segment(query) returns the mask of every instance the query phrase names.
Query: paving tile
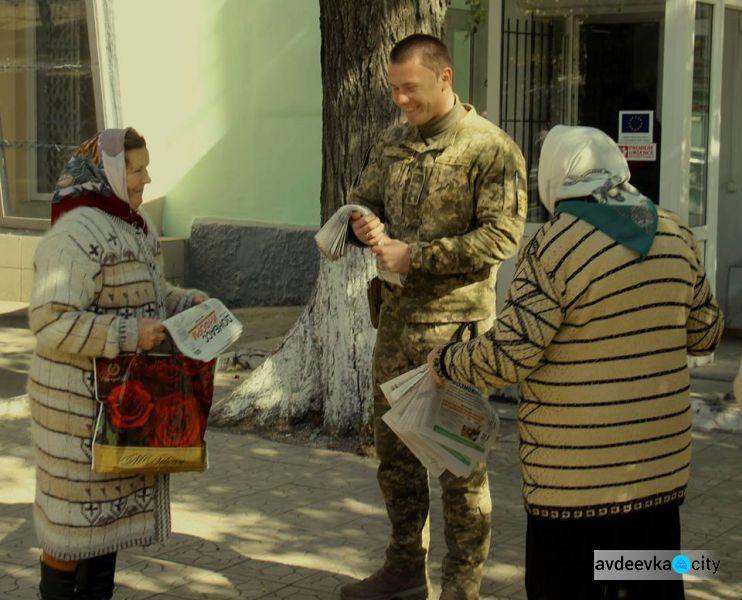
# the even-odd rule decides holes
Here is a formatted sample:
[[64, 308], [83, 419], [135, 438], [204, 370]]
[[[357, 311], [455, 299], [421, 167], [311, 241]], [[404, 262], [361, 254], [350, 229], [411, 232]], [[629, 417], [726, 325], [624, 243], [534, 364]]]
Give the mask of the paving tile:
[[244, 577], [233, 572], [227, 575], [201, 567], [160, 558], [153, 558], [121, 569], [117, 574], [117, 581], [123, 586], [140, 593], [161, 594], [167, 593], [186, 598], [253, 598], [283, 586], [280, 583], [260, 580], [252, 577]]
[[[330, 600], [344, 582], [365, 577], [382, 564], [389, 526], [376, 480], [376, 462], [358, 456], [262, 440], [255, 436], [211, 430], [208, 434], [212, 463], [206, 474], [180, 474], [172, 478], [174, 534], [165, 543], [120, 552], [117, 600], [230, 598]], [[688, 499], [681, 510], [685, 548], [710, 549], [722, 555], [729, 570], [719, 580], [689, 583], [687, 598], [742, 598], [742, 506], [740, 502], [742, 445], [736, 436], [711, 432], [697, 435]], [[38, 582], [38, 556], [31, 518], [34, 485], [33, 454], [29, 441], [28, 411], [0, 412], [0, 599], [33, 600]], [[482, 598], [524, 599], [524, 548], [526, 520], [521, 498], [517, 440], [500, 442], [490, 461], [489, 472], [493, 503], [492, 549], [484, 573]], [[440, 581], [440, 562], [445, 552], [439, 482], [431, 480], [430, 573], [436, 591]]]
[[34, 562], [24, 565], [18, 565], [0, 564], [0, 598], [11, 600], [36, 600], [39, 580], [38, 554]]
[[258, 600], [267, 600], [271, 599], [282, 600], [328, 600], [337, 598], [337, 595], [328, 596], [327, 591], [319, 591], [311, 590], [294, 586], [288, 586], [274, 591], [264, 596], [260, 596]]
[[497, 598], [517, 600], [526, 600], [527, 598], [524, 581], [513, 581], [505, 584], [506, 585], [489, 590], [485, 588], [485, 593], [490, 594]]
[[729, 585], [713, 580], [693, 582], [684, 582], [686, 600], [739, 600], [742, 596], [742, 585]]

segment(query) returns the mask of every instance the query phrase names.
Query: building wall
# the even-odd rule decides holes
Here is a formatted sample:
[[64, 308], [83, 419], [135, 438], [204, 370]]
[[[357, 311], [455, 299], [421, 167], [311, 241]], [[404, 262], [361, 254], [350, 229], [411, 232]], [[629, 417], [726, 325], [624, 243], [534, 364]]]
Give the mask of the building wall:
[[152, 184], [148, 188], [149, 199], [164, 196], [163, 229], [165, 235], [188, 236], [195, 217], [240, 219], [280, 225], [318, 226], [320, 217], [321, 137], [321, 97], [319, 3], [300, 0], [113, 0], [113, 8], [123, 124], [136, 127], [147, 139], [150, 151]]

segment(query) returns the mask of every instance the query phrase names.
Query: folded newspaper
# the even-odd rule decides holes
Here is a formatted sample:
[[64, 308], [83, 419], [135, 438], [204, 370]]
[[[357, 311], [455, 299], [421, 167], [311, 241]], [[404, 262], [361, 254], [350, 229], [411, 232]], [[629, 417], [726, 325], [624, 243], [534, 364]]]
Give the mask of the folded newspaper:
[[[348, 225], [352, 212], [358, 212], [365, 216], [373, 213], [369, 209], [361, 205], [349, 204], [341, 207], [335, 212], [315, 235], [315, 241], [320, 251], [331, 260], [336, 260], [344, 255], [347, 247]], [[392, 284], [401, 286], [403, 282], [400, 274], [378, 269], [378, 277]]]
[[221, 354], [239, 338], [242, 332], [242, 323], [226, 308], [222, 302], [214, 298], [211, 298], [169, 318], [163, 324], [171, 336], [175, 344], [183, 354], [191, 358], [204, 361], [212, 360]]
[[381, 385], [381, 389], [392, 407], [382, 418], [407, 446], [433, 476], [439, 476], [446, 470], [459, 477], [469, 476], [477, 464], [486, 460], [488, 452], [494, 444], [499, 427], [499, 419], [488, 403], [476, 389], [451, 382], [437, 385], [428, 372], [427, 366], [421, 366]]

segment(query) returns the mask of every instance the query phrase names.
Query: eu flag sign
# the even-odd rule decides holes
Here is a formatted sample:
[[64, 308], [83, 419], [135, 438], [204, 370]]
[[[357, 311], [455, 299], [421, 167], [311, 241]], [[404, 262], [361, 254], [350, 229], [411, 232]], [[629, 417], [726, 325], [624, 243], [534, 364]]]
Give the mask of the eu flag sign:
[[619, 144], [624, 143], [653, 143], [653, 111], [645, 110], [641, 111], [619, 111]]

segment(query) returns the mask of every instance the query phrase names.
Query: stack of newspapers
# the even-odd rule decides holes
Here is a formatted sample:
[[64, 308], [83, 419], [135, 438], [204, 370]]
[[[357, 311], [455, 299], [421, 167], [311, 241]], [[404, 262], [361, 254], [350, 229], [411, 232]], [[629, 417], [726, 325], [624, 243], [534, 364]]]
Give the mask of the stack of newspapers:
[[[330, 260], [335, 260], [343, 256], [346, 252], [349, 223], [352, 212], [358, 212], [365, 216], [371, 214], [371, 210], [361, 205], [349, 204], [343, 206], [335, 212], [315, 235], [315, 241], [319, 250]], [[399, 273], [394, 273], [378, 269], [378, 276], [385, 281], [395, 285], [402, 285], [402, 279]]]
[[487, 402], [476, 389], [449, 382], [439, 385], [434, 382], [426, 366], [421, 366], [381, 385], [381, 389], [392, 407], [382, 418], [429, 471], [434, 476], [440, 476], [446, 470], [459, 477], [469, 476], [477, 464], [484, 461], [496, 438], [500, 420]]

